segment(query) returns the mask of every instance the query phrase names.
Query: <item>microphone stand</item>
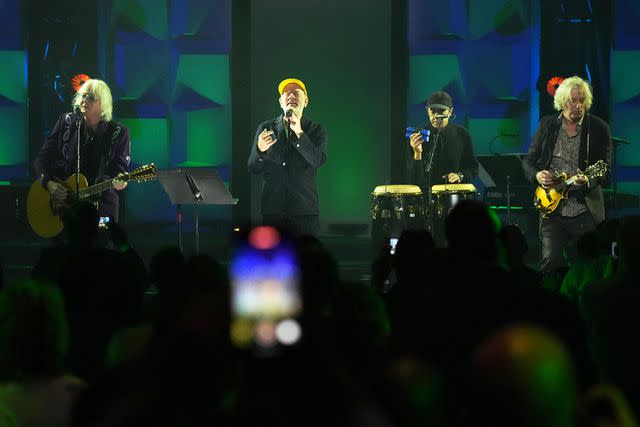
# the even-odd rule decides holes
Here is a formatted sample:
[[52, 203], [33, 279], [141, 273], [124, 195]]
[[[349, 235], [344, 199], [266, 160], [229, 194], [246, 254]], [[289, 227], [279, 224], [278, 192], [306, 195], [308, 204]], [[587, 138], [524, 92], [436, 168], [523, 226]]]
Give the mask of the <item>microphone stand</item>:
[[617, 209], [617, 157], [618, 159], [617, 152], [620, 144], [629, 144], [629, 142], [621, 138], [616, 137], [612, 137], [612, 147], [611, 154], [612, 152], [611, 171], [610, 175], [611, 177], [612, 197], [613, 197], [612, 207], [614, 210]]
[[427, 204], [428, 214], [428, 218], [430, 231], [432, 234], [435, 232], [434, 227], [434, 214], [432, 205], [433, 201], [432, 193], [432, 189], [431, 170], [433, 166], [433, 161], [435, 152], [439, 141], [440, 133], [442, 125], [442, 120], [441, 120], [436, 130], [436, 133], [433, 140], [432, 149], [430, 150], [426, 166], [425, 167], [425, 173], [427, 176], [428, 206]]
[[428, 205], [430, 209], [432, 201], [431, 178], [431, 170], [433, 166], [433, 161], [435, 152], [437, 148], [437, 145], [439, 141], [441, 127], [442, 125], [442, 120], [436, 130], [436, 133], [433, 140], [433, 146], [429, 153], [429, 155], [425, 169], [425, 174], [427, 175], [428, 197]]
[[80, 177], [80, 157], [81, 157], [80, 153], [81, 143], [82, 115], [78, 114], [76, 110], [73, 111], [76, 116], [77, 128], [77, 142], [76, 165], [76, 201], [80, 201], [79, 175]]

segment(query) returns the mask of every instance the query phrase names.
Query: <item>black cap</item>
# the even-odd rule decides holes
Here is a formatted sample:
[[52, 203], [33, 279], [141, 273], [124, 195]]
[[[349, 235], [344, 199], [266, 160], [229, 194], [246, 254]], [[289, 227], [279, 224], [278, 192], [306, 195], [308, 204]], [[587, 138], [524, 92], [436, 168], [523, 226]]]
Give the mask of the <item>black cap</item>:
[[451, 96], [447, 93], [443, 91], [437, 91], [430, 95], [428, 99], [427, 98], [427, 103], [426, 107], [436, 109], [449, 109], [453, 108], [453, 104]]

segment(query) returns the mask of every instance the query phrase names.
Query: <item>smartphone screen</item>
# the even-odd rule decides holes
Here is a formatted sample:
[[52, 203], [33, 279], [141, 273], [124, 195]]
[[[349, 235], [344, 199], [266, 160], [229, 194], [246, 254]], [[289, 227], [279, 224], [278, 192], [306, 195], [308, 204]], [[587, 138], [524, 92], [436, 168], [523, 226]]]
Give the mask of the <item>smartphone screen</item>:
[[98, 222], [98, 227], [101, 229], [109, 229], [110, 217], [107, 216], [105, 217], [100, 216]]
[[398, 238], [390, 238], [389, 240], [390, 254], [395, 254], [397, 242], [398, 242]]
[[232, 321], [231, 326], [231, 336], [234, 343], [241, 348], [252, 347], [267, 350], [282, 346], [293, 345], [300, 339], [301, 333], [300, 325], [297, 319], [302, 310], [302, 298], [299, 281], [299, 267], [294, 246], [277, 229], [270, 227], [256, 227], [249, 232], [248, 236], [237, 245], [230, 267]]

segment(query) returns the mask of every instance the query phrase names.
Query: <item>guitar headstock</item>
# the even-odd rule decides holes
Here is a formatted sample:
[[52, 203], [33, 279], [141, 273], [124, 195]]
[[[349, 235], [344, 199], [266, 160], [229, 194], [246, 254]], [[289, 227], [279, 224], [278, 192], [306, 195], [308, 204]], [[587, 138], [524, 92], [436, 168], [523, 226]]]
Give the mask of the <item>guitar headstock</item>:
[[157, 178], [157, 167], [152, 163], [150, 164], [139, 167], [125, 175], [128, 179], [126, 180], [134, 180], [138, 182], [142, 182], [153, 179]]
[[597, 177], [603, 177], [607, 172], [608, 168], [607, 163], [600, 159], [599, 161], [590, 166], [585, 169], [584, 173], [589, 179]]

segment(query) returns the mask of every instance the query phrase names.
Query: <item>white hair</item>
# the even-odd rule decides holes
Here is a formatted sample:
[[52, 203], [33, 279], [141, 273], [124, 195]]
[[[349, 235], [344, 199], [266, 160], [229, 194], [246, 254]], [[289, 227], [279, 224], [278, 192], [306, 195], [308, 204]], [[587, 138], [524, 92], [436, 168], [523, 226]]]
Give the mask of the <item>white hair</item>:
[[576, 88], [583, 89], [585, 96], [585, 100], [584, 107], [587, 112], [592, 104], [593, 98], [591, 86], [589, 82], [577, 76], [573, 76], [564, 80], [557, 89], [554, 98], [554, 108], [558, 111], [562, 111], [566, 103], [571, 100], [571, 93], [572, 89]]
[[101, 102], [101, 112], [100, 119], [108, 123], [112, 118], [113, 105], [111, 92], [108, 86], [104, 81], [96, 79], [90, 79], [85, 81], [74, 96], [72, 103], [73, 108], [78, 107], [82, 100], [82, 95], [85, 94], [91, 95]]

